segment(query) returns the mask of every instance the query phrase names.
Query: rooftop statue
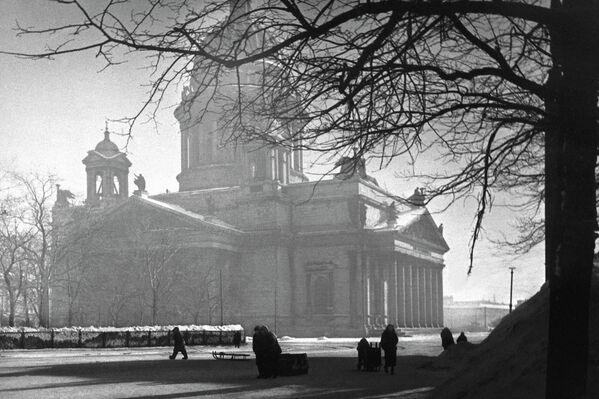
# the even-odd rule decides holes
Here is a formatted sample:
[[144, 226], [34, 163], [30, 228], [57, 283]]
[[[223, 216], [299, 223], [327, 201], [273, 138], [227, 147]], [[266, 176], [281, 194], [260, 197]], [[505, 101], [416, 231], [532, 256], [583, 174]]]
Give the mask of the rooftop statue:
[[141, 194], [142, 193], [144, 192], [146, 187], [146, 183], [145, 179], [141, 173], [138, 175], [133, 175], [135, 176], [134, 183], [138, 188], [138, 190]]

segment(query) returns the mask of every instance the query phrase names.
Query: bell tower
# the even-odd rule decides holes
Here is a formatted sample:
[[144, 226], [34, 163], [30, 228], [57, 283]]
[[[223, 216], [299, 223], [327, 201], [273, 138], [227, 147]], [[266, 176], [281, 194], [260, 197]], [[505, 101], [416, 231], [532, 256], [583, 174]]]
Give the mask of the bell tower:
[[90, 150], [82, 162], [86, 166], [87, 180], [87, 192], [86, 203], [91, 204], [95, 204], [122, 199], [128, 198], [128, 175], [131, 162], [127, 159], [126, 154], [120, 151], [115, 143], [110, 140], [110, 133], [107, 126], [104, 132], [104, 139], [97, 144], [94, 150]]

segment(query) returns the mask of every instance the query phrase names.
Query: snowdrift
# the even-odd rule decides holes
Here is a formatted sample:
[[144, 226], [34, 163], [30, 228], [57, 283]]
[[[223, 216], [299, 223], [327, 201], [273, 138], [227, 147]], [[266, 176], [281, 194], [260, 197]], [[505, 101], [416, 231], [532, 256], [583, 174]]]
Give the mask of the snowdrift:
[[[452, 369], [452, 376], [435, 389], [433, 397], [439, 399], [495, 399], [527, 399], [544, 398], [545, 391], [548, 309], [548, 288], [545, 284], [538, 293], [513, 311], [510, 315], [506, 316], [485, 340], [478, 345], [468, 344], [453, 345], [427, 367]], [[589, 398], [599, 398], [599, 381], [596, 377], [599, 373], [599, 285], [596, 280], [592, 288], [591, 296], [589, 337], [590, 341], [589, 380]]]

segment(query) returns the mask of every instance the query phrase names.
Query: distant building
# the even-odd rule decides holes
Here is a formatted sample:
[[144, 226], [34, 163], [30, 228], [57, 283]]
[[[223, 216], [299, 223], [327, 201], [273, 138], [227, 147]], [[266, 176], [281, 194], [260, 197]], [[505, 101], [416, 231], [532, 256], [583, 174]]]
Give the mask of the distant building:
[[445, 325], [451, 329], [457, 330], [474, 331], [486, 331], [490, 328], [495, 327], [499, 320], [509, 313], [509, 304], [498, 303], [493, 301], [484, 300], [474, 301], [454, 301], [452, 296], [447, 296], [443, 298], [444, 319]]

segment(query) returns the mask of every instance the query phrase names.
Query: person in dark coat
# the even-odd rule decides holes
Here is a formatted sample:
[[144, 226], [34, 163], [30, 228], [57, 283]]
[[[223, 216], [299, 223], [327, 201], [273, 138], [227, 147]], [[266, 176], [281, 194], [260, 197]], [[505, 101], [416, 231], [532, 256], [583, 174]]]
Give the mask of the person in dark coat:
[[445, 350], [450, 346], [454, 344], [454, 339], [452, 334], [449, 328], [445, 327], [446, 328], [443, 328], [440, 334], [443, 348]]
[[396, 364], [396, 353], [398, 341], [398, 337], [395, 330], [393, 325], [389, 324], [383, 332], [381, 336], [380, 345], [384, 352], [385, 361], [384, 366], [384, 371], [387, 373], [390, 368], [390, 374], [394, 374], [394, 368]]
[[235, 347], [235, 348], [239, 348], [241, 343], [241, 333], [240, 331], [236, 331], [233, 336], [233, 343]]
[[464, 342], [468, 342], [467, 337], [466, 337], [464, 332], [461, 332], [459, 336], [456, 341], [458, 344]]
[[172, 331], [172, 337], [174, 342], [174, 346], [173, 353], [169, 358], [172, 360], [175, 359], [178, 353], [181, 352], [183, 356], [183, 360], [189, 359], [188, 358], [183, 338], [180, 331], [178, 327], [175, 327]]
[[276, 337], [266, 326], [255, 326], [252, 347], [256, 357], [256, 363], [258, 370], [258, 378], [276, 378], [278, 373], [277, 368], [278, 360], [281, 350]]
[[359, 342], [357, 347], [358, 357], [358, 370], [366, 369], [366, 361], [367, 353], [369, 346], [369, 344], [367, 340], [363, 337]]
[[258, 378], [267, 378], [266, 374], [265, 360], [264, 356], [266, 344], [266, 338], [262, 330], [261, 326], [255, 326], [254, 331], [252, 342], [252, 349], [255, 354], [256, 358], [256, 363], [258, 371]]
[[272, 332], [268, 331], [267, 327], [264, 326], [268, 339], [267, 341], [268, 345], [268, 350], [266, 358], [267, 374], [269, 377], [276, 378], [278, 375], [278, 366], [279, 356], [282, 352], [281, 348], [278, 342], [276, 335]]

